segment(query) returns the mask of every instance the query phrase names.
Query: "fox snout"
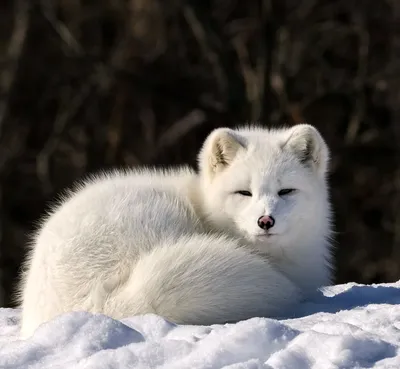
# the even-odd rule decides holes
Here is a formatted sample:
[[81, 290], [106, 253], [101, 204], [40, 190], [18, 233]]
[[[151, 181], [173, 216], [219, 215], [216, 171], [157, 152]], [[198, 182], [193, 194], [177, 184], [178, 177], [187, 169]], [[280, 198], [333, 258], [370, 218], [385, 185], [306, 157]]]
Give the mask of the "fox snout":
[[272, 228], [275, 224], [275, 218], [269, 215], [263, 215], [265, 216], [262, 216], [258, 219], [257, 223], [260, 228], [264, 230], [268, 230]]

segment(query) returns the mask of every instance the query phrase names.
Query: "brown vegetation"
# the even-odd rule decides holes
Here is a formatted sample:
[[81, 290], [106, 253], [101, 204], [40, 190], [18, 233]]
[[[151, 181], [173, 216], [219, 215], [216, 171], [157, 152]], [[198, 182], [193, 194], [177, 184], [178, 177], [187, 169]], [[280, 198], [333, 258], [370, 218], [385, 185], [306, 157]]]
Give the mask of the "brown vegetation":
[[59, 191], [88, 173], [113, 166], [158, 165], [188, 163], [194, 165], [198, 148], [211, 129], [220, 126], [231, 126], [250, 121], [257, 121], [269, 126], [307, 121], [317, 126], [326, 138], [333, 152], [331, 180], [337, 232], [337, 282], [356, 281], [368, 283], [400, 279], [400, 3], [395, 0], [261, 0], [257, 1], [213, 0], [192, 1], [176, 0], [4, 0], [0, 6], [0, 240], [1, 244], [0, 265], [0, 305], [9, 306], [11, 293], [27, 241], [27, 235]]

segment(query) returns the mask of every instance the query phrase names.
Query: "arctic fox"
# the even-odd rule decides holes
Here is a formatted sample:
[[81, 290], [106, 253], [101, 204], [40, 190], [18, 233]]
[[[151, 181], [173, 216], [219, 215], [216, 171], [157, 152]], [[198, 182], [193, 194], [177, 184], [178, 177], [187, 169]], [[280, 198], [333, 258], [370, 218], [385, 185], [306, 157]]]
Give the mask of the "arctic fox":
[[312, 125], [300, 124], [289, 128], [273, 129], [251, 126], [234, 129], [220, 128], [213, 130], [205, 141], [198, 157], [199, 173], [187, 167], [164, 170], [146, 169], [112, 172], [88, 179], [70, 193], [50, 212], [33, 238], [18, 292], [22, 310], [21, 336], [27, 338], [41, 324], [64, 312], [81, 310], [105, 314], [117, 319], [140, 314], [155, 313], [175, 323], [205, 325], [239, 321], [256, 316], [277, 317], [319, 287], [331, 283], [332, 261], [330, 249], [331, 217], [327, 179], [329, 150], [321, 135]]

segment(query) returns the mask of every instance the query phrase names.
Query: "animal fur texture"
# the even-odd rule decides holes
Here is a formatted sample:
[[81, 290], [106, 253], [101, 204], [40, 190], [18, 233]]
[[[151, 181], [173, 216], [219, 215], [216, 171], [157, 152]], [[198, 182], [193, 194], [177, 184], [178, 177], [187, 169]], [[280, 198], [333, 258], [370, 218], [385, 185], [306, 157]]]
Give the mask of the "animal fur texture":
[[22, 310], [21, 337], [30, 337], [38, 326], [63, 313], [81, 310], [105, 314], [117, 319], [140, 314], [155, 313], [175, 323], [206, 325], [238, 321], [257, 316], [278, 317], [322, 286], [330, 283], [332, 270], [331, 245], [331, 214], [327, 181], [329, 150], [319, 132], [311, 125], [301, 124], [292, 127], [270, 130], [255, 126], [234, 129], [216, 128], [206, 139], [198, 157], [199, 169], [198, 174], [188, 167], [160, 170], [146, 168], [105, 173], [83, 182], [61, 200], [41, 223], [31, 242], [25, 263], [18, 294]]

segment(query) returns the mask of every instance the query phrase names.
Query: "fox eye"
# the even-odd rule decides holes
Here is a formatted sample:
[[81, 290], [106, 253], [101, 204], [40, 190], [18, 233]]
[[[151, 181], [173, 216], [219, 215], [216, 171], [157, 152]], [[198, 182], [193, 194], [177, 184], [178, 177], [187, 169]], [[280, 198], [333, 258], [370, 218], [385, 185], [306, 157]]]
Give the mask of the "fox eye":
[[239, 194], [243, 196], [250, 196], [250, 197], [252, 196], [251, 192], [247, 191], [237, 191], [234, 193]]
[[280, 196], [288, 195], [289, 194], [295, 191], [294, 189], [283, 189], [279, 191], [278, 194]]

